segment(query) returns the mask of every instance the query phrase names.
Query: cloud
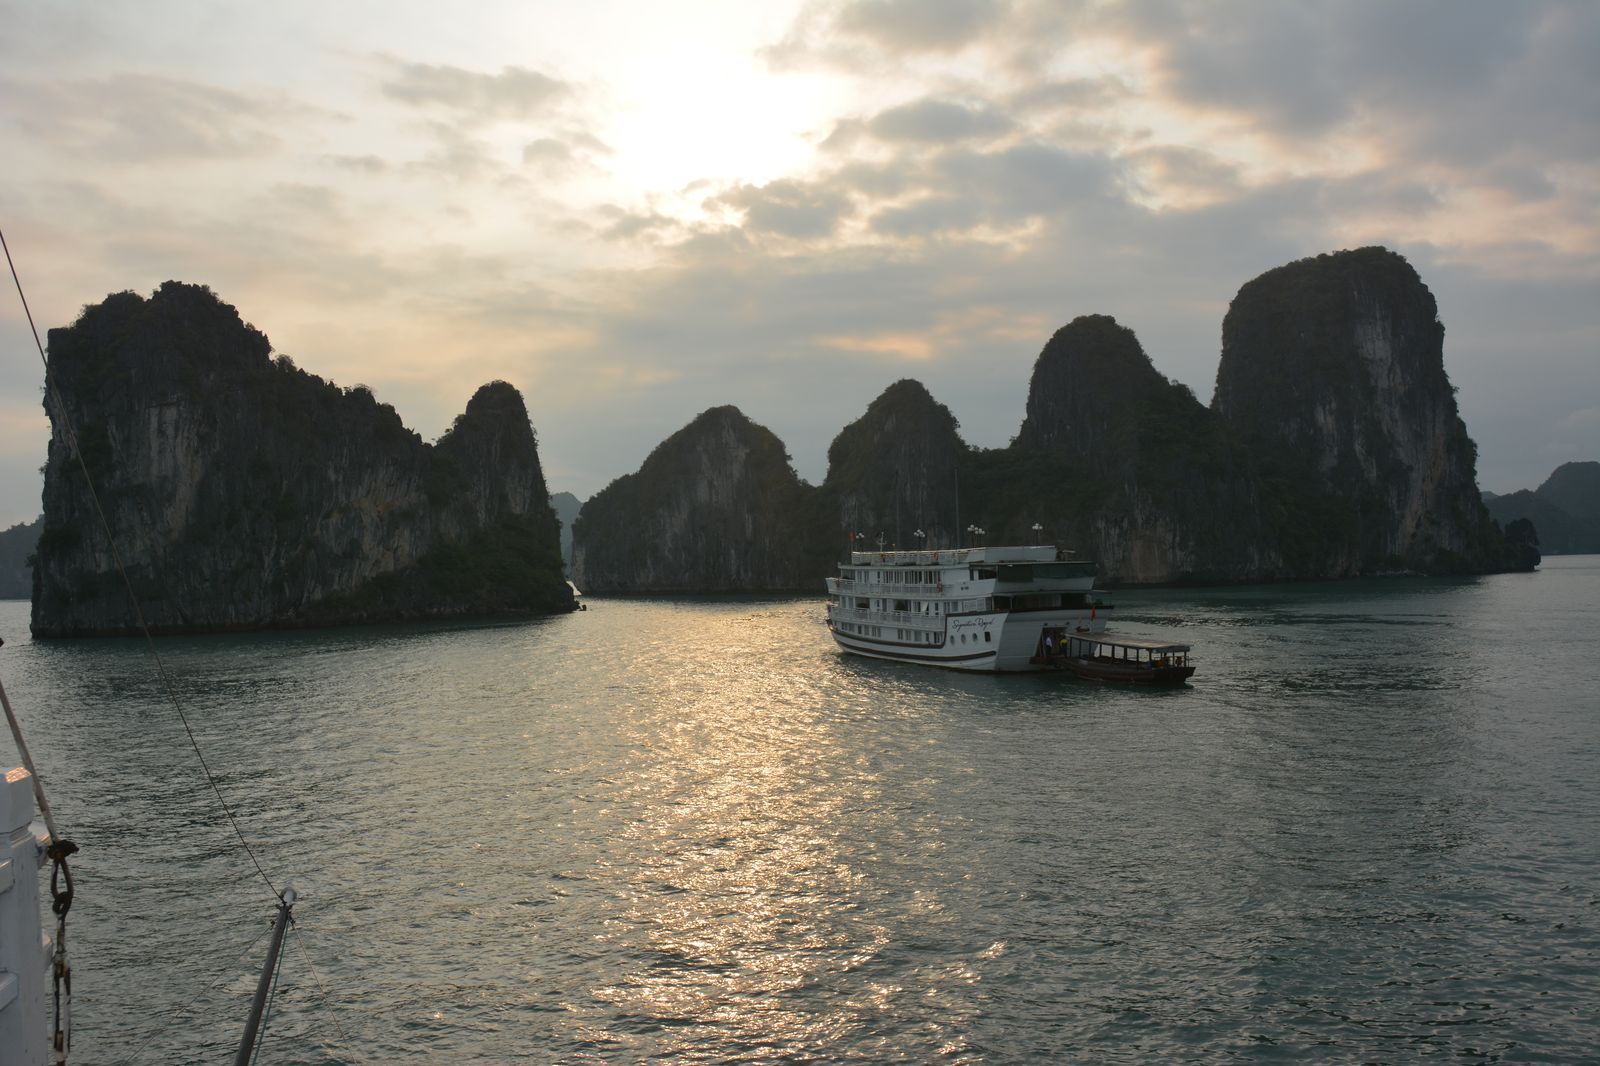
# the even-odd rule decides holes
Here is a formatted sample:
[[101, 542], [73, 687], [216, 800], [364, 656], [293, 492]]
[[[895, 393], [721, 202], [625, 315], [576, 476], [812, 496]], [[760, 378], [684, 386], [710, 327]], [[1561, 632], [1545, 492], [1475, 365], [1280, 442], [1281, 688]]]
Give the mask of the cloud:
[[505, 66], [499, 74], [488, 74], [452, 66], [400, 61], [391, 58], [386, 60], [389, 72], [381, 85], [382, 92], [392, 99], [414, 107], [446, 110], [465, 120], [526, 119], [547, 116], [556, 105], [570, 98], [574, 90], [568, 83], [535, 70], [514, 66]]
[[323, 161], [330, 166], [356, 174], [370, 177], [385, 173], [391, 169], [390, 164], [379, 156], [373, 154], [357, 155], [328, 155], [323, 157]]
[[937, 142], [942, 143], [975, 139], [982, 140], [995, 138], [1010, 131], [1014, 125], [1008, 117], [982, 104], [969, 104], [956, 101], [936, 99], [923, 99], [882, 111], [866, 123], [865, 127], [873, 136], [885, 141]]
[[869, 40], [887, 51], [956, 51], [972, 43], [1005, 9], [1005, 5], [989, 0], [854, 0], [839, 7], [834, 17], [834, 27], [840, 34]]
[[1591, 406], [1573, 411], [1557, 420], [1557, 428], [1564, 432], [1595, 434], [1600, 434], [1600, 406]]
[[828, 237], [852, 211], [851, 200], [842, 193], [819, 184], [785, 179], [762, 186], [740, 185], [712, 199], [711, 203], [732, 208], [744, 213], [744, 230], [751, 233], [804, 240]]
[[265, 156], [285, 145], [280, 131], [324, 113], [277, 93], [251, 94], [184, 79], [133, 73], [118, 73], [105, 78], [59, 82], [0, 79], [0, 99], [5, 109], [30, 138], [71, 153], [127, 165], [157, 166], [184, 160], [231, 159]]
[[1030, 141], [991, 153], [959, 149], [944, 153], [931, 163], [930, 171], [940, 187], [957, 192], [984, 204], [984, 216], [993, 223], [1008, 223], [1076, 208], [1091, 203], [1118, 198], [1121, 165], [1107, 155], [1072, 151]]
[[601, 218], [600, 235], [609, 241], [626, 242], [643, 241], [654, 244], [678, 240], [691, 231], [679, 218], [653, 210], [631, 211], [614, 204], [605, 204], [596, 210]]
[[562, 178], [597, 170], [596, 157], [612, 155], [611, 149], [597, 138], [581, 130], [565, 130], [558, 136], [545, 136], [526, 143], [522, 151], [522, 163], [549, 178]]
[[[87, 65], [64, 28], [49, 55], [1, 39], [0, 120], [17, 138], [10, 192], [24, 247], [62, 249], [37, 276], [44, 321], [59, 324], [110, 290], [148, 291], [169, 277], [208, 283], [307, 368], [345, 383], [367, 380], [427, 436], [444, 429], [476, 383], [500, 375], [524, 388], [554, 484], [586, 493], [634, 467], [656, 443], [710, 405], [734, 402], [785, 439], [806, 477], [821, 477], [827, 440], [916, 359], [914, 370], [981, 446], [1004, 444], [1020, 422], [1031, 364], [1053, 330], [1080, 313], [1108, 313], [1135, 330], [1158, 368], [1207, 396], [1215, 376], [1220, 321], [1239, 286], [1262, 271], [1317, 252], [1383, 242], [1409, 256], [1440, 301], [1450, 370], [1487, 473], [1516, 474], [1507, 457], [1596, 438], [1586, 412], [1597, 389], [1592, 304], [1600, 269], [1600, 10], [1584, 3], [1496, 4], [1467, 0], [1287, 6], [1262, 0], [997, 0], [987, 3], [809, 2], [767, 57], [777, 100], [792, 90], [807, 106], [769, 116], [796, 133], [787, 153], [747, 175], [721, 167], [702, 144], [671, 138], [684, 167], [649, 186], [627, 125], [628, 59], [598, 37], [531, 51], [508, 39], [473, 53], [459, 43], [494, 39], [503, 13], [464, 8], [462, 36], [445, 43], [383, 33], [384, 58], [313, 46], [323, 27], [260, 11], [298, 50], [174, 65], [151, 17], [132, 46], [111, 33]], [[229, 80], [276, 67], [312, 106]], [[47, 30], [72, 21], [33, 4], [18, 16]], [[569, 78], [547, 59], [566, 53], [590, 64]], [[717, 110], [679, 113], [732, 136]], [[1552, 465], [1540, 452], [1537, 469], [1502, 486], [1536, 484]]]
[[498, 178], [506, 172], [506, 165], [488, 142], [465, 129], [449, 123], [435, 122], [425, 126], [434, 144], [423, 156], [403, 164], [402, 170], [412, 176], [435, 177], [457, 182], [468, 182]]
[[931, 237], [972, 230], [983, 223], [984, 217], [977, 202], [971, 197], [946, 196], [931, 196], [903, 206], [890, 206], [879, 211], [871, 217], [871, 228], [878, 233], [897, 238]]
[[576, 158], [570, 146], [557, 138], [544, 137], [530, 142], [525, 145], [522, 152], [522, 160], [524, 164], [551, 171], [564, 172], [569, 171], [576, 162]]
[[1591, 5], [1579, 3], [1505, 4], [1474, 0], [1418, 0], [1403, 4], [1367, 2], [1304, 6], [1256, 0], [1220, 4], [1193, 0], [1146, 0], [1079, 12], [1072, 18], [1075, 30], [1106, 35], [1143, 54], [1152, 98], [1190, 114], [1230, 115], [1264, 136], [1304, 146], [1335, 133], [1358, 137], [1387, 162], [1460, 168], [1513, 159], [1534, 168], [1548, 160], [1592, 159], [1600, 144], [1600, 129], [1591, 117], [1600, 111], [1600, 77], [1596, 77], [1594, 56], [1600, 53], [1600, 24]]
[[1350, 114], [1353, 102], [1346, 86], [1333, 76], [1340, 40], [1327, 30], [1331, 17], [1325, 7], [1257, 0], [1216, 6], [1191, 2], [1134, 3], [1106, 11], [1106, 22], [1157, 55], [1156, 72], [1160, 89], [1167, 98], [1193, 108], [1218, 108], [1246, 114], [1275, 131], [1310, 136], [1323, 131]]
[[1102, 111], [1133, 99], [1136, 91], [1119, 77], [1108, 76], [1063, 79], [1041, 78], [1036, 75], [1027, 79], [1006, 97], [1005, 107], [1020, 113], [1043, 112], [1054, 114], [1062, 112], [1076, 113]]
[[1212, 202], [1241, 194], [1244, 188], [1242, 173], [1238, 165], [1205, 150], [1183, 145], [1153, 145], [1128, 152], [1126, 159], [1142, 192], [1158, 202], [1173, 204], [1193, 204], [1197, 202]]
[[814, 66], [831, 66], [843, 69], [871, 70], [877, 56], [890, 56], [903, 61], [923, 54], [946, 55], [962, 52], [1001, 23], [1010, 5], [999, 0], [817, 0], [804, 6], [782, 41], [761, 51], [764, 58], [776, 71]]

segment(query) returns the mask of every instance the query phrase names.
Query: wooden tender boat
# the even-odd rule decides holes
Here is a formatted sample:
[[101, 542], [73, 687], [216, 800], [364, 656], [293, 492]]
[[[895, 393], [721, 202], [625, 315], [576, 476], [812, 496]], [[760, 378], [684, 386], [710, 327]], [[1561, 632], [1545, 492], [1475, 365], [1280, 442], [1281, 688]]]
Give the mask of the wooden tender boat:
[[1103, 633], [1097, 634], [1047, 630], [1042, 636], [1033, 661], [1040, 666], [1065, 670], [1083, 678], [1116, 683], [1171, 686], [1184, 684], [1196, 670], [1190, 661], [1190, 645]]

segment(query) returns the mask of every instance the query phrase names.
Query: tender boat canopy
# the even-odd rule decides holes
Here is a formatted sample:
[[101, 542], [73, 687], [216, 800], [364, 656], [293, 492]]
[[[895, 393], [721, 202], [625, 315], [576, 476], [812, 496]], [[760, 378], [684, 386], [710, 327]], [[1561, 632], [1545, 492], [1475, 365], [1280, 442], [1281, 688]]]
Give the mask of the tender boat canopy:
[[1103, 653], [1112, 654], [1111, 649], [1123, 649], [1147, 652], [1153, 656], [1170, 655], [1190, 652], [1191, 644], [1151, 640], [1119, 635], [1095, 635], [1067, 634], [1069, 639], [1081, 645], [1091, 645], [1099, 649]]

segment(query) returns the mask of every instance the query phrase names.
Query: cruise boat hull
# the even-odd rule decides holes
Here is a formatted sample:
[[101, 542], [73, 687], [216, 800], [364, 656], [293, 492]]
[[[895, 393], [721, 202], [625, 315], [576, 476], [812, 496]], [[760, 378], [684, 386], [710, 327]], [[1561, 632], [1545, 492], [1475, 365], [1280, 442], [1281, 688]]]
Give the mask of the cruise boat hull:
[[980, 672], [1049, 670], [1038, 661], [1046, 632], [1102, 633], [1111, 607], [1093, 598], [1094, 564], [1078, 561], [1048, 545], [930, 551], [855, 552], [828, 583], [828, 625], [837, 645], [845, 652], [880, 659]]
[[942, 645], [913, 644], [848, 634], [832, 629], [834, 640], [843, 651], [874, 658], [980, 672], [1015, 672], [1052, 670], [1058, 668], [1035, 661], [1043, 632], [1063, 629], [1093, 633], [1104, 632], [1109, 605], [1087, 611], [1039, 616], [1004, 614], [951, 617], [952, 628], [960, 624], [959, 630], [946, 634]]

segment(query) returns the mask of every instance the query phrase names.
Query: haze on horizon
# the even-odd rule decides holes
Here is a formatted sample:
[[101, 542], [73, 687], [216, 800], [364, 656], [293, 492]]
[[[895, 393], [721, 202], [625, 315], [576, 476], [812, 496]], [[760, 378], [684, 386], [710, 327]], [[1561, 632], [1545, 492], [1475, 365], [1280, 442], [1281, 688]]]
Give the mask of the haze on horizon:
[[[1266, 269], [1321, 252], [1381, 243], [1408, 257], [1439, 301], [1447, 367], [1489, 491], [1533, 488], [1561, 462], [1600, 455], [1600, 5], [1469, 0], [1321, 5], [1185, 0], [834, 0], [765, 4], [485, 3], [450, 9], [413, 2], [104, 5], [0, 0], [0, 127], [9, 167], [0, 218], [42, 333], [117, 290], [149, 293], [168, 278], [208, 285], [304, 368], [343, 385], [366, 384], [428, 440], [440, 435], [480, 383], [504, 377], [525, 394], [551, 489], [589, 497], [707, 407], [732, 403], [786, 441], [802, 476], [820, 482], [830, 439], [893, 380], [915, 376], [958, 416], [969, 443], [999, 447], [1018, 430], [1033, 361], [1054, 330], [1080, 314], [1109, 313], [1134, 330], [1158, 369], [1210, 399], [1224, 313], [1238, 286]], [[0, 481], [8, 505], [0, 526], [35, 517], [47, 435], [37, 354], [15, 295], [0, 302]]]

